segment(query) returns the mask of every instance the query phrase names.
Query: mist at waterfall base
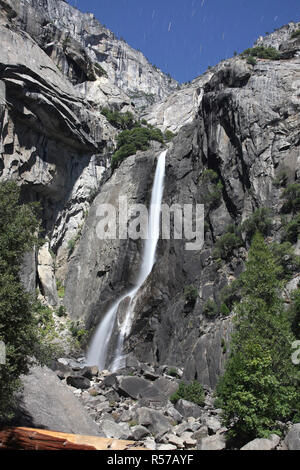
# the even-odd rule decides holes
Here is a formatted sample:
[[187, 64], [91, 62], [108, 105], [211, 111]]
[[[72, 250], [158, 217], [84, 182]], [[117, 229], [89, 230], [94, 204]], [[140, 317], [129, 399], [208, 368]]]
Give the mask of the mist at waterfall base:
[[125, 358], [123, 354], [123, 347], [125, 339], [129, 335], [131, 330], [136, 302], [138, 298], [140, 289], [153, 269], [155, 259], [156, 249], [160, 233], [160, 215], [163, 193], [165, 170], [165, 160], [167, 149], [159, 155], [157, 163], [151, 197], [148, 226], [148, 236], [145, 242], [139, 275], [134, 288], [127, 292], [117, 300], [107, 312], [98, 326], [89, 348], [86, 363], [89, 365], [97, 365], [101, 371], [105, 368], [107, 360], [107, 353], [110, 342], [118, 316], [118, 310], [120, 305], [125, 298], [129, 300], [123, 322], [118, 327], [119, 331], [117, 345], [114, 355], [113, 360], [108, 368], [113, 371], [117, 370], [123, 366]]

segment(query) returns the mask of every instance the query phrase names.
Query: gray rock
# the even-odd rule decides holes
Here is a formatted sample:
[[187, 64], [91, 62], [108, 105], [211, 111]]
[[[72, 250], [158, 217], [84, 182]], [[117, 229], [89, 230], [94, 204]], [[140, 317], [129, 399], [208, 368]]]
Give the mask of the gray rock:
[[199, 406], [194, 403], [190, 402], [186, 400], [181, 399], [180, 398], [175, 405], [176, 410], [184, 417], [186, 418], [191, 417], [199, 418], [202, 414], [202, 410]]
[[286, 436], [284, 441], [287, 446], [289, 450], [300, 450], [300, 423], [298, 423], [293, 425]]
[[169, 443], [176, 446], [176, 447], [181, 449], [184, 448], [184, 439], [175, 435], [176, 434], [167, 434], [166, 437]]
[[222, 450], [226, 448], [226, 444], [225, 437], [222, 435], [212, 435], [214, 436], [210, 436], [202, 438], [198, 441], [197, 445], [197, 449], [200, 450]]
[[215, 417], [209, 417], [204, 419], [204, 423], [208, 428], [209, 432], [213, 433], [211, 434], [216, 434], [221, 428], [222, 426], [220, 421]]
[[278, 435], [272, 434], [269, 439], [263, 438], [259, 438], [255, 439], [243, 446], [240, 450], [264, 450], [262, 451], [274, 450], [278, 445], [280, 441], [280, 437]]
[[93, 380], [93, 378], [94, 378], [98, 375], [99, 371], [99, 370], [98, 366], [85, 366], [80, 372], [82, 376], [88, 378], [89, 380]]
[[148, 381], [141, 377], [123, 377], [118, 377], [117, 391], [124, 396], [128, 396], [134, 399], [138, 399], [139, 398], [145, 401], [152, 402], [162, 403], [166, 403], [166, 398], [162, 395], [160, 391], [156, 385]]
[[155, 385], [161, 392], [162, 393], [169, 398], [172, 395], [177, 391], [179, 385], [177, 381], [173, 379], [168, 379], [164, 377], [160, 377], [155, 381]]
[[173, 421], [177, 423], [177, 424], [182, 422], [183, 417], [182, 416], [179, 412], [175, 407], [169, 407], [167, 410], [167, 414]]
[[132, 437], [133, 435], [134, 440], [140, 440], [144, 438], [149, 435], [150, 435], [150, 431], [145, 427], [141, 425], [136, 425], [138, 426], [133, 426], [131, 429]]
[[39, 428], [43, 428], [62, 432], [89, 435], [100, 435], [98, 427], [88, 415], [83, 407], [67, 386], [60, 381], [54, 372], [45, 367], [34, 367], [30, 370], [30, 374], [22, 377], [23, 392], [20, 398], [18, 408], [16, 412], [15, 425]]
[[195, 431], [192, 437], [198, 441], [203, 438], [206, 437], [208, 437], [208, 430], [207, 426], [202, 426], [196, 431]]
[[147, 437], [146, 440], [143, 441], [143, 445], [147, 448], [146, 449], [152, 450], [156, 450], [157, 447], [156, 444], [155, 440], [152, 438]]
[[104, 402], [97, 404], [95, 408], [98, 413], [103, 413], [111, 411], [111, 408], [108, 402], [104, 401]]
[[78, 389], [89, 389], [90, 387], [90, 380], [85, 377], [77, 375], [69, 375], [66, 379], [67, 384]]
[[165, 451], [172, 450], [176, 450], [177, 448], [177, 446], [176, 445], [168, 444], [161, 444], [157, 445], [157, 450]]
[[137, 412], [138, 420], [139, 424], [144, 426], [148, 428], [151, 432], [151, 433], [155, 435], [161, 433], [165, 433], [169, 431], [172, 427], [167, 418], [159, 411], [143, 407], [138, 409]]
[[100, 425], [100, 429], [105, 435], [108, 438], [123, 439], [128, 440], [132, 433], [129, 427], [126, 423], [116, 423], [110, 420], [105, 419], [101, 421]]

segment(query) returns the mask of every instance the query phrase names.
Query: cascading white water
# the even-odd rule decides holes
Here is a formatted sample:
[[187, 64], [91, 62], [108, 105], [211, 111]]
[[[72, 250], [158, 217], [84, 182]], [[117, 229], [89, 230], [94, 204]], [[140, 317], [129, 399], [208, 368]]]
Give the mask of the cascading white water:
[[167, 151], [166, 149], [158, 158], [151, 198], [148, 226], [148, 235], [145, 244], [142, 259], [142, 263], [137, 281], [136, 286], [116, 301], [108, 311], [99, 325], [93, 339], [88, 351], [87, 364], [92, 365], [98, 365], [100, 369], [104, 369], [106, 364], [107, 352], [109, 344], [113, 331], [119, 306], [125, 298], [129, 299], [124, 320], [121, 326], [116, 351], [114, 356], [114, 360], [110, 368], [114, 371], [121, 367], [123, 358], [122, 354], [124, 341], [131, 331], [134, 309], [138, 295], [140, 289], [151, 272], [155, 261], [155, 254], [160, 231], [160, 215], [163, 192], [163, 186], [165, 171], [165, 158]]

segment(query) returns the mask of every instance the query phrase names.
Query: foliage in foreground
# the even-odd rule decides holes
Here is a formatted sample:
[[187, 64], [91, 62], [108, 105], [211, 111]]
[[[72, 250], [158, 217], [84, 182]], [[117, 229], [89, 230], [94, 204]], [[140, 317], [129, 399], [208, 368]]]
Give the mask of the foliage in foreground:
[[194, 382], [190, 384], [186, 384], [182, 382], [181, 382], [177, 391], [169, 398], [172, 403], [176, 403], [179, 399], [183, 399], [194, 403], [200, 406], [204, 405], [205, 396], [204, 391], [202, 386], [199, 382], [195, 381]]
[[257, 233], [253, 239], [245, 272], [241, 276], [242, 301], [236, 307], [236, 317], [235, 332], [232, 337], [230, 358], [227, 363], [225, 373], [218, 383], [217, 392], [218, 400], [222, 406], [224, 424], [230, 429], [228, 434], [230, 438], [241, 444], [256, 437], [263, 437], [277, 430], [276, 421], [293, 419], [299, 411], [299, 373], [291, 360], [292, 343], [295, 338], [292, 333], [288, 314], [283, 307], [283, 302], [280, 297], [282, 267], [278, 266], [271, 250], [264, 241], [262, 235]]
[[20, 190], [14, 182], [0, 183], [0, 340], [6, 344], [6, 363], [0, 366], [0, 419], [8, 416], [13, 400], [13, 394], [20, 386], [20, 374], [26, 374], [33, 357], [43, 363], [48, 359], [51, 346], [47, 343], [52, 322], [48, 312], [37, 302], [33, 296], [26, 292], [20, 280], [19, 274], [24, 255], [38, 242], [36, 234], [39, 226], [37, 213], [38, 209], [35, 204], [20, 204]]

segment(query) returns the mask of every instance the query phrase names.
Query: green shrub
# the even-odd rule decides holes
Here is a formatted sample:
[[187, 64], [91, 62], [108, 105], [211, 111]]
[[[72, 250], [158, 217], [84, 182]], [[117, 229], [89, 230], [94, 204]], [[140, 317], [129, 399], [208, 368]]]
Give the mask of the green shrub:
[[221, 290], [220, 295], [220, 301], [221, 303], [226, 305], [230, 312], [232, 310], [235, 303], [240, 301], [241, 297], [240, 290], [240, 282], [237, 278], [237, 280], [235, 280], [230, 284], [226, 286]]
[[219, 381], [217, 388], [217, 395], [220, 401], [223, 412], [223, 423], [229, 430], [227, 435], [239, 445], [257, 437], [266, 437], [271, 433], [277, 431], [277, 420], [285, 421], [292, 420], [299, 407], [299, 381], [295, 367], [291, 360], [291, 346], [294, 338], [291, 332], [291, 326], [280, 295], [282, 284], [280, 277], [282, 271], [268, 246], [264, 241], [262, 235], [257, 233], [253, 238], [245, 271], [241, 276], [242, 301], [236, 306], [236, 315], [235, 328], [230, 346], [231, 352], [224, 375]]
[[175, 134], [169, 130], [166, 130], [164, 134], [164, 140], [167, 142], [169, 142], [177, 135]]
[[242, 246], [243, 245], [243, 241], [240, 236], [235, 234], [235, 233], [228, 232], [223, 235], [216, 241], [214, 250], [213, 255], [216, 258], [221, 258], [225, 260], [228, 260], [232, 255], [234, 250]]
[[67, 315], [66, 310], [67, 309], [63, 306], [60, 306], [56, 311], [57, 316], [60, 317], [65, 317]]
[[299, 214], [295, 217], [288, 223], [283, 227], [283, 231], [282, 240], [285, 241], [292, 243], [297, 243], [300, 233], [300, 214]]
[[60, 280], [57, 279], [56, 281], [56, 285], [58, 297], [62, 299], [63, 297], [64, 299], [65, 293], [65, 288]]
[[281, 170], [277, 175], [273, 181], [273, 184], [277, 187], [285, 187], [287, 183], [288, 179], [288, 176], [286, 171], [285, 170]]
[[271, 211], [267, 208], [258, 208], [242, 225], [242, 231], [245, 232], [247, 240], [251, 240], [254, 234], [258, 231], [265, 236], [269, 235], [271, 231], [272, 226]]
[[293, 31], [291, 35], [291, 39], [294, 39], [300, 37], [300, 29], [296, 29], [298, 30]]
[[69, 329], [72, 336], [78, 344], [80, 346], [84, 346], [87, 341], [89, 335], [89, 331], [85, 329], [84, 325], [78, 320], [79, 321], [71, 321]]
[[198, 291], [196, 287], [192, 285], [188, 285], [190, 286], [186, 286], [184, 292], [184, 296], [186, 300], [186, 301], [195, 303], [197, 299], [198, 295]]
[[[67, 245], [68, 251], [68, 257], [70, 257], [74, 251], [75, 247], [81, 236], [82, 228], [83, 225], [79, 226], [77, 234], [71, 239], [69, 240]], [[98, 190], [92, 190], [90, 191], [95, 191], [94, 196], [95, 197], [97, 193], [95, 192]]]
[[291, 213], [295, 214], [300, 211], [300, 184], [298, 183], [291, 183], [293, 184], [289, 184], [287, 188], [286, 188], [280, 198], [285, 200], [283, 205], [282, 208], [282, 212], [285, 213]]
[[210, 318], [212, 317], [216, 317], [219, 313], [219, 309], [217, 303], [211, 299], [208, 299], [203, 306], [203, 308], [202, 313], [206, 316]]
[[222, 338], [221, 342], [221, 346], [223, 354], [225, 354], [227, 352], [227, 348], [226, 343], [224, 338]]
[[130, 130], [125, 130], [121, 132], [117, 137], [117, 148], [116, 152], [112, 155], [112, 169], [114, 169], [126, 158], [131, 155], [133, 155], [139, 150], [145, 151], [149, 148], [151, 140], [157, 141], [163, 144], [164, 138], [162, 133], [158, 128], [135, 127], [134, 127], [134, 128]]
[[257, 63], [256, 59], [252, 56], [248, 56], [247, 59], [247, 63], [253, 66], [257, 65]]
[[280, 244], [278, 243], [273, 243], [269, 245], [277, 265], [282, 267], [282, 272], [280, 278], [287, 280], [291, 278], [294, 273], [298, 272], [300, 265], [300, 257], [295, 255], [293, 247], [291, 242], [286, 241], [286, 242]]
[[220, 205], [222, 198], [222, 194], [223, 186], [216, 172], [210, 169], [206, 169], [202, 174], [200, 180], [202, 192], [202, 200], [204, 204], [208, 205], [208, 210], [212, 210], [216, 208]]
[[176, 368], [171, 368], [170, 371], [169, 369], [167, 374], [172, 377], [176, 377], [179, 378], [179, 376], [178, 372]]
[[292, 330], [295, 336], [299, 341], [300, 337], [300, 288], [298, 287], [299, 288], [294, 291], [293, 292], [291, 297], [292, 299], [292, 303], [288, 310], [288, 313], [290, 321], [292, 326]]
[[137, 123], [132, 113], [128, 111], [124, 113], [120, 113], [119, 111], [115, 110], [111, 110], [105, 107], [101, 109], [101, 114], [102, 114], [106, 117], [110, 124], [118, 129], [124, 130], [131, 129], [135, 127]]
[[176, 403], [179, 399], [183, 399], [194, 403], [200, 406], [204, 405], [205, 396], [204, 391], [202, 386], [199, 382], [195, 381], [194, 382], [190, 384], [186, 384], [182, 382], [181, 382], [177, 391], [169, 398], [172, 403]]
[[226, 316], [230, 315], [230, 310], [225, 303], [222, 303], [220, 308], [220, 312], [222, 316]]
[[250, 48], [246, 49], [241, 55], [244, 57], [255, 57], [263, 59], [276, 60], [280, 59], [280, 53], [275, 48], [271, 47], [257, 46], [258, 47]]
[[0, 182], [0, 339], [6, 346], [6, 363], [0, 366], [0, 420], [8, 417], [11, 413], [11, 407], [14, 401], [14, 392], [20, 389], [20, 375], [28, 373], [30, 364], [36, 359], [39, 363], [45, 363], [52, 356], [52, 348], [48, 338], [49, 328], [44, 326], [44, 321], [50, 318], [49, 312], [41, 311], [34, 295], [29, 294], [25, 289], [19, 275], [25, 253], [32, 252], [34, 245], [38, 246], [39, 242], [36, 235], [39, 230], [39, 222], [38, 218], [39, 210], [37, 204], [22, 204], [20, 198], [20, 189], [15, 182]]

